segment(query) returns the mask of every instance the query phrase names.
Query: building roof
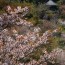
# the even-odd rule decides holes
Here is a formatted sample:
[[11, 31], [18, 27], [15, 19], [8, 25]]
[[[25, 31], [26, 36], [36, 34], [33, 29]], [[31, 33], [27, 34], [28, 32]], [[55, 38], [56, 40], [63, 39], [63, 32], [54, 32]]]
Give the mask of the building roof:
[[48, 5], [53, 6], [54, 5], [58, 5], [56, 3], [51, 0], [50, 0], [45, 4]]

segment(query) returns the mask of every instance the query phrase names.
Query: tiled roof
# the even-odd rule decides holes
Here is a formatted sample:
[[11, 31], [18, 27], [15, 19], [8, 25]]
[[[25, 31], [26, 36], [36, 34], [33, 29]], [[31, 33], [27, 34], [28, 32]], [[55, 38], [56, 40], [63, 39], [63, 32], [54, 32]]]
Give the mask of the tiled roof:
[[58, 5], [56, 3], [51, 0], [50, 0], [45, 4], [48, 5]]

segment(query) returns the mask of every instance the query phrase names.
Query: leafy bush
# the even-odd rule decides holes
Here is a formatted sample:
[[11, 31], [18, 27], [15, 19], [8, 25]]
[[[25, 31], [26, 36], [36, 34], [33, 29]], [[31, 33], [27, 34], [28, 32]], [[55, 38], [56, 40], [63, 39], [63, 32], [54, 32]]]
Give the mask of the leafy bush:
[[29, 19], [33, 17], [34, 16], [30, 13], [29, 13], [24, 17], [28, 19]]
[[57, 26], [52, 22], [50, 22], [46, 20], [44, 20], [42, 25], [40, 25], [41, 28], [43, 32], [48, 31], [46, 30], [51, 30], [55, 29], [54, 25]]
[[59, 44], [60, 48], [64, 48], [65, 46], [65, 40], [60, 40], [58, 44]]
[[32, 53], [31, 57], [36, 60], [39, 60], [40, 58], [40, 54], [39, 53], [35, 54], [37, 53]]
[[61, 32], [56, 32], [58, 33], [53, 33], [53, 36], [60, 37], [61, 36]]
[[24, 57], [26, 58], [21, 58], [20, 57], [19, 62], [24, 63], [22, 62], [26, 63], [30, 61], [30, 58], [28, 57]]
[[7, 4], [8, 6], [8, 1], [4, 0], [0, 0], [0, 10], [3, 9]]
[[[32, 9], [31, 7], [30, 13], [33, 14], [33, 18], [38, 17], [36, 18], [40, 18], [41, 14], [43, 17], [45, 13], [46, 8], [47, 9], [44, 4], [40, 4], [37, 6], [36, 7], [33, 3], [32, 5]], [[43, 14], [40, 13], [44, 12], [43, 13]]]
[[[43, 55], [42, 49], [41, 46], [39, 47], [37, 47], [30, 55], [31, 58], [36, 60], [37, 62], [39, 60], [41, 55]], [[42, 44], [42, 46], [43, 46], [43, 45]]]

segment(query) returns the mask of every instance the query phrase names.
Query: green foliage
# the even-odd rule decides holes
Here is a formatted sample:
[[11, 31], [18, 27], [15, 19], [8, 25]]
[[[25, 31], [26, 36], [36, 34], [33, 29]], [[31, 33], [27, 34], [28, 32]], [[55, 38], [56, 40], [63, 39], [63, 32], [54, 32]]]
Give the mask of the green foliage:
[[30, 17], [29, 20], [31, 21], [36, 25], [42, 22], [40, 19], [43, 18], [43, 17], [45, 14], [46, 9], [44, 4], [40, 4], [37, 6], [32, 3], [30, 7], [28, 8], [30, 8], [30, 12], [28, 13], [30, 14], [29, 17]]
[[58, 26], [62, 29], [61, 30], [60, 32], [65, 32], [65, 26], [63, 25]]
[[62, 48], [62, 50], [65, 46], [65, 40], [60, 40], [58, 43], [60, 48]]
[[40, 55], [38, 54], [33, 54], [32, 57], [33, 59], [38, 60], [40, 59]]
[[34, 16], [30, 13], [29, 13], [24, 17], [28, 19], [29, 19], [33, 17]]
[[35, 59], [37, 61], [41, 58], [39, 57], [45, 53], [43, 53], [44, 45], [42, 45], [38, 47], [30, 54], [30, 58]]
[[20, 57], [19, 62], [24, 63], [22, 62], [26, 63], [30, 61], [30, 58], [28, 57], [24, 57], [26, 58], [21, 58]]
[[52, 37], [51, 39], [50, 37], [49, 43], [50, 44], [46, 45], [47, 51], [50, 52], [54, 49], [59, 47], [58, 41], [59, 42], [61, 38], [57, 37]]
[[51, 52], [53, 49], [51, 45], [51, 44], [47, 45], [46, 44], [46, 48], [48, 52]]
[[7, 4], [8, 6], [8, 1], [4, 0], [0, 0], [0, 9], [3, 9]]
[[47, 13], [49, 17], [52, 17], [53, 16], [53, 12], [49, 10], [48, 9]]
[[54, 33], [53, 36], [60, 37], [61, 37], [61, 32], [56, 32], [58, 33]]
[[59, 0], [57, 3], [60, 5], [64, 4], [65, 2], [65, 0]]
[[0, 14], [5, 13], [5, 11], [4, 10], [0, 10]]
[[[31, 7], [30, 13], [33, 14], [33, 18], [37, 17], [38, 19], [41, 14], [39, 14], [43, 11], [45, 14], [45, 11], [46, 9], [44, 4], [40, 4], [37, 6], [36, 7], [33, 3], [32, 5], [32, 9]], [[44, 15], [44, 14], [43, 14], [43, 15]]]

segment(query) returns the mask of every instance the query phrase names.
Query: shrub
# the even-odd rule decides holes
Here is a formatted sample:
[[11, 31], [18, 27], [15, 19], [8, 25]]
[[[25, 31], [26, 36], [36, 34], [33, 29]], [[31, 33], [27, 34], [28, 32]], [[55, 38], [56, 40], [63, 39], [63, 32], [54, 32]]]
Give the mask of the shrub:
[[32, 56], [31, 57], [36, 60], [39, 60], [40, 58], [40, 54], [32, 54]]
[[60, 37], [61, 36], [61, 32], [56, 32], [58, 33], [53, 33], [53, 36]]
[[34, 16], [30, 13], [29, 13], [24, 17], [28, 19], [29, 19], [33, 17]]
[[30, 61], [30, 58], [28, 57], [24, 57], [26, 58], [21, 58], [20, 57], [19, 62], [24, 63], [22, 62], [26, 63]]
[[60, 48], [64, 48], [65, 46], [65, 40], [60, 40], [58, 43], [60, 47]]
[[3, 9], [7, 4], [8, 6], [8, 1], [4, 0], [0, 0], [0, 10]]

